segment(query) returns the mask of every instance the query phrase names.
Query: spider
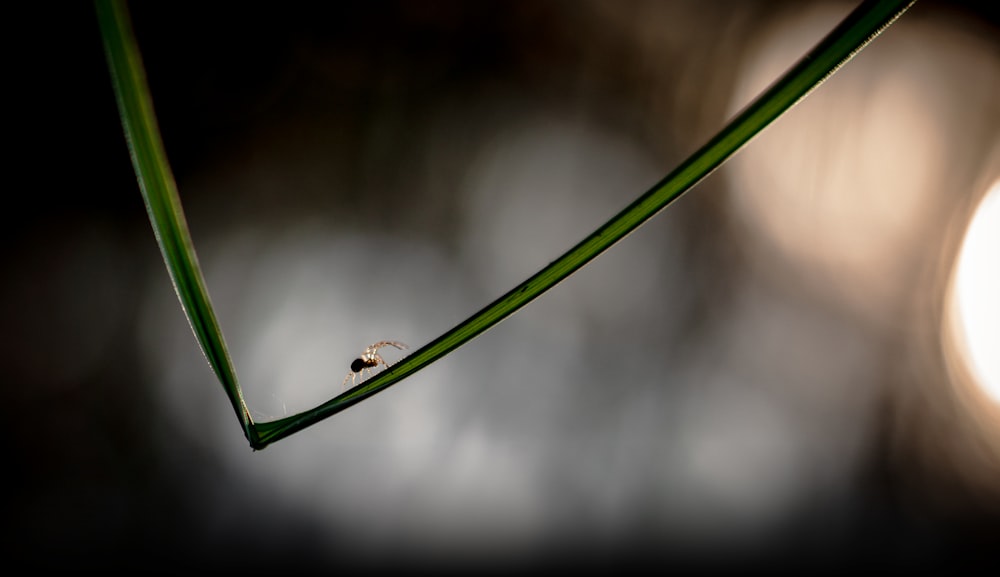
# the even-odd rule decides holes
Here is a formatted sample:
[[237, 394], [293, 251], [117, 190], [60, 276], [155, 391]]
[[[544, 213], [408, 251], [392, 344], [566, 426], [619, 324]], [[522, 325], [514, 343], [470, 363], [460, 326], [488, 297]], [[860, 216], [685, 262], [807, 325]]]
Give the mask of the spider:
[[361, 355], [350, 364], [350, 371], [345, 378], [342, 384], [342, 388], [346, 386], [349, 379], [352, 383], [353, 387], [359, 374], [363, 379], [363, 374], [366, 369], [371, 377], [372, 373], [372, 369], [380, 365], [384, 365], [387, 369], [389, 367], [388, 363], [378, 354], [378, 350], [385, 347], [390, 346], [403, 350], [408, 348], [406, 344], [394, 341], [381, 341], [368, 346]]

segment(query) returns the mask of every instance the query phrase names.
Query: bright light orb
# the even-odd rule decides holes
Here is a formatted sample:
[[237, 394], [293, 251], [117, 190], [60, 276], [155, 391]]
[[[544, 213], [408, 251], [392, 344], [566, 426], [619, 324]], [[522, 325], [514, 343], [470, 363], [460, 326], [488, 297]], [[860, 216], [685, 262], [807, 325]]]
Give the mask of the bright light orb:
[[950, 297], [951, 332], [958, 354], [978, 385], [994, 403], [1000, 404], [1000, 180], [997, 180], [981, 201], [966, 231], [959, 254]]

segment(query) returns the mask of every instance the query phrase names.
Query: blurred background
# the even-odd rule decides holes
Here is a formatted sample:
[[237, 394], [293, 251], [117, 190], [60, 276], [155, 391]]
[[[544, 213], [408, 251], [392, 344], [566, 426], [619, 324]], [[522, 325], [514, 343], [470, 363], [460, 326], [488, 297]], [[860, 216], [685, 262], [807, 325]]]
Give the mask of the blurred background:
[[[182, 313], [151, 231], [122, 134], [92, 5], [19, 8], [7, 70], [9, 98], [6, 265], [0, 292], [7, 496], [3, 517], [5, 558], [32, 566], [112, 567], [146, 571], [424, 568], [657, 567], [736, 571], [790, 565], [811, 570], [874, 563], [890, 567], [979, 566], [1000, 561], [1000, 22], [994, 4], [923, 0], [834, 77], [694, 190], [568, 280], [479, 338], [384, 393], [256, 453], [251, 450]], [[339, 395], [351, 361], [370, 343], [389, 339], [421, 347], [547, 264], [667, 174], [843, 18], [853, 2], [687, 1], [437, 1], [310, 4], [142, 3], [131, 8], [161, 128], [209, 289], [255, 420], [273, 420]]]

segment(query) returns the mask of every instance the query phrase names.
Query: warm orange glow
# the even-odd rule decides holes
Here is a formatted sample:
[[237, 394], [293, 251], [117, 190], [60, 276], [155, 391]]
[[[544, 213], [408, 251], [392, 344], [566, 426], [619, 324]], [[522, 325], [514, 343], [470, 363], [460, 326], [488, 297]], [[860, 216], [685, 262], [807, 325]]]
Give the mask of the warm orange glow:
[[[968, 110], [985, 110], [993, 89], [975, 71], [995, 69], [997, 59], [985, 56], [980, 46], [954, 33], [903, 23], [871, 50], [865, 52], [742, 150], [726, 168], [730, 178], [733, 209], [752, 241], [747, 247], [767, 266], [778, 265], [785, 278], [803, 279], [809, 290], [872, 320], [889, 322], [898, 302], [911, 290], [909, 273], [924, 259], [927, 230], [944, 209], [942, 189], [951, 186], [948, 165], [963, 158], [966, 136], [982, 119]], [[809, 41], [837, 20], [840, 8], [823, 4], [809, 11], [804, 9], [774, 24], [779, 31], [748, 51], [746, 67], [734, 93], [731, 110], [737, 111], [809, 46]], [[930, 42], [937, 47], [933, 52], [922, 49]], [[964, 65], [970, 62], [980, 63], [980, 69]]]

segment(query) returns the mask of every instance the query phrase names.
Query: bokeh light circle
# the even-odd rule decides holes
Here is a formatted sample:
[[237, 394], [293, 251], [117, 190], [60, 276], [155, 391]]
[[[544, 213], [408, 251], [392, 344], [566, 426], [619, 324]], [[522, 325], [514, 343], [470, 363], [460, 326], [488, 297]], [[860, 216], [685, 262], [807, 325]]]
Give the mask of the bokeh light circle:
[[954, 366], [957, 362], [984, 395], [995, 405], [1000, 406], [1000, 180], [996, 180], [980, 202], [964, 234], [948, 294], [945, 337], [949, 342], [950, 361]]

